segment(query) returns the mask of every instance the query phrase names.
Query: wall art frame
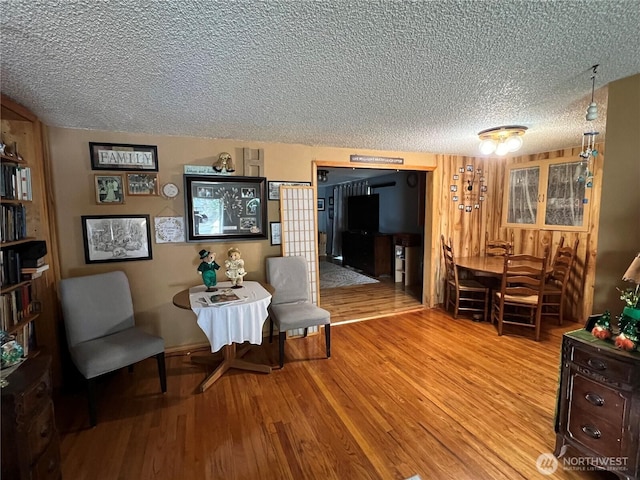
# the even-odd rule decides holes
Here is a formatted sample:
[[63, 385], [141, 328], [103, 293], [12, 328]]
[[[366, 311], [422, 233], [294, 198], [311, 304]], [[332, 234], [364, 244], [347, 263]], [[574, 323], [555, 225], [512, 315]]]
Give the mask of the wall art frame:
[[320, 211], [324, 211], [325, 209], [325, 198], [318, 198], [317, 201], [317, 210]]
[[184, 182], [187, 242], [218, 241], [227, 241], [237, 239], [267, 239], [266, 177], [256, 177], [194, 175], [184, 175]]
[[127, 195], [132, 196], [159, 196], [158, 179], [158, 173], [149, 173], [135, 172], [135, 173], [126, 173], [127, 183]]
[[271, 245], [280, 245], [282, 244], [281, 233], [281, 223], [279, 222], [270, 222], [270, 241]]
[[125, 204], [125, 195], [123, 174], [94, 174], [94, 183], [96, 199], [96, 203], [99, 205], [104, 205]]
[[123, 214], [125, 215], [93, 215], [81, 217], [85, 259], [85, 263], [89, 264], [96, 263], [105, 263], [152, 259], [152, 252], [150, 222], [150, 215]]
[[268, 181], [268, 200], [280, 200], [280, 186], [311, 186], [311, 182], [298, 182], [276, 181]]
[[158, 161], [157, 146], [114, 143], [107, 143], [89, 142], [91, 165], [92, 170], [118, 170], [141, 171], [153, 171], [158, 172]]

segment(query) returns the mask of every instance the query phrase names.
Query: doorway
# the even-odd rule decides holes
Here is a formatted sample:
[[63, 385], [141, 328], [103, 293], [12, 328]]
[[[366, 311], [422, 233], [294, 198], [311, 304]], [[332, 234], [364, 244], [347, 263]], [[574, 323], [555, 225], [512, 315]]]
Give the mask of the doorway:
[[[321, 306], [332, 312], [332, 321], [343, 322], [374, 318], [404, 311], [423, 308], [424, 234], [426, 170], [362, 168], [317, 165], [320, 174], [315, 176], [318, 198], [318, 213], [320, 285]], [[348, 233], [349, 224], [336, 222], [336, 208], [346, 208], [347, 204], [337, 202], [334, 193], [340, 186], [352, 182], [366, 182], [368, 186], [367, 193], [380, 196], [380, 226], [377, 240], [384, 245], [377, 250], [376, 258], [380, 259], [380, 251], [386, 252], [387, 259], [375, 268], [368, 268], [366, 261], [362, 264], [355, 260], [352, 254], [343, 251], [342, 237], [350, 238], [357, 255], [367, 250], [367, 243], [372, 239]], [[338, 269], [339, 281], [322, 282]], [[350, 277], [354, 277], [355, 281], [349, 284]], [[411, 243], [407, 244], [407, 238], [411, 238]]]

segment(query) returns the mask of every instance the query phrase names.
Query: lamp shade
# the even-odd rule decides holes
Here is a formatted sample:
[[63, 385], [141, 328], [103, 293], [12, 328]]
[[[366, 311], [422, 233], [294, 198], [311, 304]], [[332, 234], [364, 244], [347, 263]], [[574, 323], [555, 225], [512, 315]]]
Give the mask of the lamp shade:
[[637, 283], [635, 284], [640, 284], [640, 253], [638, 253], [631, 263], [627, 270], [622, 277], [623, 281], [627, 281]]

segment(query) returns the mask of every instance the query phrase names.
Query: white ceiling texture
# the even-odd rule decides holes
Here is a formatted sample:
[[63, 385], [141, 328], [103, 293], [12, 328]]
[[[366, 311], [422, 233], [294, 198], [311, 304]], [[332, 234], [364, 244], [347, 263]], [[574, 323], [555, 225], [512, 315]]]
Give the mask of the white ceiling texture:
[[587, 126], [584, 115], [591, 98], [591, 66], [600, 63], [596, 80], [596, 98], [601, 116], [594, 123], [604, 139], [607, 83], [640, 72], [640, 0], [531, 1], [268, 0], [254, 1], [168, 0], [164, 1], [122, 0], [4, 0], [0, 20], [2, 91], [34, 112], [49, 126], [345, 147], [356, 149], [377, 149], [479, 156], [477, 132], [509, 123], [528, 127], [521, 153], [535, 153], [578, 145]]

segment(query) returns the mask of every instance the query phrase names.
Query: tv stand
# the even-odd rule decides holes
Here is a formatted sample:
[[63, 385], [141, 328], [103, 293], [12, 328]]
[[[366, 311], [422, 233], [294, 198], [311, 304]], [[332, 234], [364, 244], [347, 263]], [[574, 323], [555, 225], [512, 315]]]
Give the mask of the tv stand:
[[376, 277], [383, 275], [391, 275], [392, 240], [394, 235], [375, 232], [349, 231], [344, 231], [342, 234], [342, 244], [343, 266], [349, 266], [358, 269], [371, 276]]

